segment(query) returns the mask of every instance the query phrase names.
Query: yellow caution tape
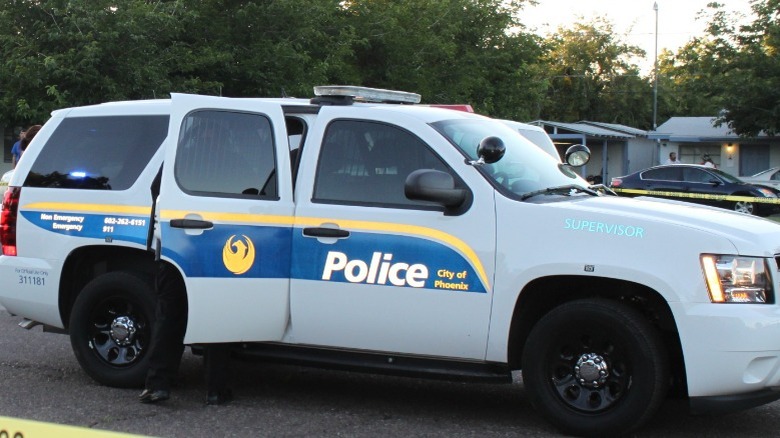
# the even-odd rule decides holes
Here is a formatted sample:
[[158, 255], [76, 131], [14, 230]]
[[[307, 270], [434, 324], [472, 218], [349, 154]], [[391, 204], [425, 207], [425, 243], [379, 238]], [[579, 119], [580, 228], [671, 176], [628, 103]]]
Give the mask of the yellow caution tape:
[[663, 197], [672, 197], [694, 199], [701, 199], [719, 201], [746, 202], [773, 204], [780, 204], [780, 198], [770, 198], [746, 196], [726, 195], [707, 194], [683, 192], [660, 191], [633, 189], [612, 188], [612, 190], [618, 193]]
[[0, 416], [0, 438], [48, 438], [52, 437], [65, 438], [124, 438], [139, 437], [139, 435], [133, 435], [65, 425], [61, 425], [27, 420], [23, 420]]

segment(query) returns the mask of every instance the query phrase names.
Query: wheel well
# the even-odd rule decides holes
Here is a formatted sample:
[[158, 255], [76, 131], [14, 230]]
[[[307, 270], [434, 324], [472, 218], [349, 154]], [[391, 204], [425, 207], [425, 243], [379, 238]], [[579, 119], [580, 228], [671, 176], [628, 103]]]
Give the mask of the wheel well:
[[88, 282], [100, 275], [114, 271], [125, 271], [132, 272], [151, 283], [155, 274], [155, 262], [153, 253], [143, 250], [125, 247], [90, 246], [79, 248], [70, 254], [64, 264], [62, 274], [59, 291], [59, 306], [61, 317], [66, 329], [68, 328], [72, 307], [78, 294]]
[[637, 310], [649, 320], [660, 332], [669, 353], [673, 389], [672, 394], [687, 397], [687, 388], [683, 354], [675, 321], [670, 308], [663, 297], [655, 291], [641, 284], [615, 279], [580, 276], [556, 276], [536, 279], [530, 283], [523, 289], [515, 306], [509, 339], [508, 359], [511, 369], [520, 369], [526, 340], [532, 328], [544, 315], [554, 308], [566, 302], [584, 298], [604, 298], [620, 302]]

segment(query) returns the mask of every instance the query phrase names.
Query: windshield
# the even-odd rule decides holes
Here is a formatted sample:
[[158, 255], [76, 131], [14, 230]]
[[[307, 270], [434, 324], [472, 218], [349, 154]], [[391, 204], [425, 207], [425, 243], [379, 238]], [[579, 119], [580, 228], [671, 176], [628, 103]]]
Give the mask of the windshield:
[[489, 119], [460, 119], [436, 122], [432, 125], [453, 144], [472, 160], [477, 160], [477, 147], [481, 140], [489, 136], [499, 137], [506, 145], [506, 153], [498, 162], [480, 166], [487, 178], [503, 192], [521, 196], [527, 193], [554, 187], [574, 185], [588, 187], [588, 183], [568, 167], [562, 164], [513, 129], [497, 121]]

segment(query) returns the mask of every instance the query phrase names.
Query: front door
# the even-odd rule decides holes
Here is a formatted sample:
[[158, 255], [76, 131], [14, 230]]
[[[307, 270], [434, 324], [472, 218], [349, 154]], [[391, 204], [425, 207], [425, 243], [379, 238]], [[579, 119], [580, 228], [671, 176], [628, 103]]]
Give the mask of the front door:
[[283, 114], [280, 105], [249, 99], [234, 99], [174, 94], [160, 194], [157, 206], [160, 229], [162, 257], [176, 265], [184, 275], [189, 303], [188, 326], [185, 343], [281, 340], [288, 323], [289, 307], [288, 300], [291, 228], [293, 207], [288, 148]]
[[[456, 150], [427, 124], [397, 115], [397, 121], [386, 111], [366, 109], [361, 112], [361, 120], [355, 120], [349, 108], [326, 107], [320, 111], [317, 123], [308, 138], [322, 144], [318, 154], [304, 154], [297, 188], [298, 202], [294, 235], [291, 300], [292, 325], [291, 340], [296, 343], [341, 348], [484, 360], [492, 296], [492, 284], [495, 262], [495, 223], [493, 190]], [[461, 211], [447, 213], [426, 203], [407, 199], [404, 195], [404, 182], [409, 173], [420, 168], [449, 172], [473, 195], [470, 205]], [[318, 147], [309, 143], [310, 151]]]

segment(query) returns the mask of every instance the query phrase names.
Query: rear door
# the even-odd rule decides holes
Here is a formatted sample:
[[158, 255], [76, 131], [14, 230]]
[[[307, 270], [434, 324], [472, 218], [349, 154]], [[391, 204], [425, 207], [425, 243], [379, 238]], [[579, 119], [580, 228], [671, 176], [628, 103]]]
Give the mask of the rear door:
[[189, 304], [188, 326], [185, 343], [210, 342], [280, 340], [286, 328], [289, 312], [288, 300], [291, 226], [293, 207], [288, 147], [281, 105], [253, 99], [236, 99], [183, 95], [174, 95], [157, 213], [160, 225], [161, 253], [163, 258], [175, 264], [184, 274]]

